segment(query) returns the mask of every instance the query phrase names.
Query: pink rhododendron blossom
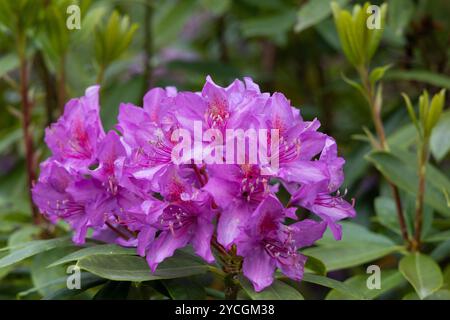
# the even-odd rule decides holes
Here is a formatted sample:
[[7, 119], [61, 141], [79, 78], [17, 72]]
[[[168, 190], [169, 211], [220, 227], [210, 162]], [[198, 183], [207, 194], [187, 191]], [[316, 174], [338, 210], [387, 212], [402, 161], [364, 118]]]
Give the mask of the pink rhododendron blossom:
[[[220, 87], [208, 76], [201, 92], [179, 92], [174, 88], [154, 88], [145, 95], [142, 107], [126, 103], [120, 104], [118, 122], [114, 129], [105, 133], [99, 115], [99, 86], [87, 88], [85, 96], [68, 102], [60, 119], [46, 130], [45, 140], [52, 153], [51, 157], [41, 164], [40, 176], [32, 191], [34, 202], [50, 222], [67, 221], [74, 231], [73, 242], [83, 243], [91, 230], [93, 239], [135, 247], [138, 255], [145, 256], [152, 272], [156, 271], [159, 263], [172, 256], [176, 250], [190, 245], [198, 256], [208, 263], [215, 262], [215, 249], [231, 250], [242, 258], [242, 273], [253, 283], [255, 290], [259, 291], [270, 285], [276, 268], [293, 280], [302, 280], [306, 258], [298, 249], [315, 244], [328, 227], [336, 239], [343, 237], [339, 220], [355, 216], [354, 206], [345, 200], [339, 191], [344, 179], [343, 173], [344, 159], [339, 157], [335, 140], [319, 131], [319, 120], [305, 121], [284, 95], [264, 93], [250, 78], [235, 81], [227, 87]], [[287, 205], [283, 205], [277, 196], [283, 187], [291, 197]], [[307, 219], [299, 219], [296, 210], [306, 210], [313, 214]]]

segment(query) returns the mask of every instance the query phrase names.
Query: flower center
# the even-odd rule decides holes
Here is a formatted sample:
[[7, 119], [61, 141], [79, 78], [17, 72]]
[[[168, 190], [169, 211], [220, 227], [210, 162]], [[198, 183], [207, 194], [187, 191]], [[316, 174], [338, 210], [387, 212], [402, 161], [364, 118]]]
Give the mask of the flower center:
[[268, 180], [264, 177], [259, 174], [259, 167], [254, 165], [245, 164], [241, 166], [243, 174], [243, 178], [241, 181], [240, 188], [241, 196], [249, 202], [254, 201], [261, 202], [268, 190]]
[[159, 219], [160, 227], [164, 230], [169, 230], [175, 237], [175, 231], [180, 229], [193, 223], [194, 217], [191, 213], [184, 208], [180, 206], [176, 205], [169, 205], [163, 212]]
[[208, 124], [211, 128], [221, 127], [225, 127], [227, 121], [230, 115], [228, 111], [227, 102], [224, 100], [216, 98], [211, 102], [210, 102], [206, 115], [206, 120]]

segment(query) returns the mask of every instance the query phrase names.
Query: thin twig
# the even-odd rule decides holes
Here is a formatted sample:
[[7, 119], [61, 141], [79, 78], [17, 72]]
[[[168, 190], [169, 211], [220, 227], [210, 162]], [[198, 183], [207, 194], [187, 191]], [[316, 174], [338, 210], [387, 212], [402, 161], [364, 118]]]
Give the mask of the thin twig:
[[57, 104], [57, 93], [55, 89], [56, 85], [54, 77], [50, 73], [44, 59], [42, 52], [38, 51], [36, 55], [35, 62], [39, 77], [40, 77], [45, 89], [45, 103], [46, 107], [47, 127], [53, 122], [53, 111]]
[[151, 61], [153, 54], [153, 45], [152, 32], [151, 25], [152, 27], [153, 9], [153, 5], [152, 1], [147, 0], [149, 4], [145, 7], [144, 30], [144, 94], [147, 92], [148, 88], [152, 87], [153, 83], [153, 72], [152, 68]]
[[58, 101], [58, 109], [60, 110], [60, 114], [63, 114], [64, 110], [65, 103], [66, 97], [66, 80], [65, 63], [66, 59], [64, 55], [60, 57], [59, 73], [58, 78], [58, 93], [57, 97]]
[[117, 228], [112, 225], [109, 221], [106, 221], [105, 224], [114, 232], [119, 236], [125, 240], [129, 240], [130, 238], [130, 237]]
[[30, 133], [31, 115], [31, 106], [28, 95], [28, 67], [26, 55], [26, 41], [25, 34], [22, 32], [19, 36], [17, 41], [20, 64], [20, 92], [22, 104], [22, 121], [23, 139], [25, 147], [25, 155], [27, 178], [30, 207], [34, 223], [39, 224], [41, 220], [40, 215], [36, 207], [34, 206], [32, 194], [32, 189], [35, 179], [35, 163], [32, 137]]
[[[360, 75], [363, 86], [366, 92], [366, 98], [370, 107], [371, 111], [372, 118], [379, 141], [379, 149], [382, 150], [388, 151], [389, 149], [387, 142], [383, 124], [381, 116], [381, 101], [377, 101], [373, 86], [370, 84], [368, 71], [365, 67], [358, 70]], [[408, 234], [403, 210], [399, 191], [396, 185], [392, 182], [386, 177], [386, 179], [391, 188], [396, 206], [396, 210], [397, 214], [402, 237], [407, 245], [409, 246], [411, 245], [411, 241]]]
[[425, 191], [426, 171], [426, 167], [428, 156], [428, 144], [425, 140], [421, 145], [419, 156], [419, 173], [418, 171], [419, 180], [418, 189], [416, 197], [415, 227], [414, 238], [412, 245], [412, 251], [419, 251], [421, 244], [421, 234], [423, 222], [423, 215], [424, 199]]

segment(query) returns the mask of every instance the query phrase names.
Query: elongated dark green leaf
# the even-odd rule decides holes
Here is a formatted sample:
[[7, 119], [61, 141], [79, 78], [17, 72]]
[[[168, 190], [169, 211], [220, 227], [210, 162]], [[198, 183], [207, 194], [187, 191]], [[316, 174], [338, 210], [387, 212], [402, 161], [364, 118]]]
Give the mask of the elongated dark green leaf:
[[450, 112], [444, 112], [436, 126], [434, 128], [432, 132], [430, 143], [430, 150], [434, 157], [438, 162], [443, 160], [446, 155], [450, 152]]
[[[367, 160], [373, 163], [384, 176], [400, 188], [413, 195], [416, 195], [417, 185], [417, 171], [413, 163], [415, 158], [408, 151], [396, 150], [395, 154], [383, 151], [376, 151], [369, 153], [366, 157]], [[448, 179], [436, 169], [429, 165], [427, 167], [427, 173], [425, 198], [425, 202], [440, 213], [450, 217], [450, 207], [447, 206], [447, 202], [444, 195], [443, 190], [450, 190], [450, 183]], [[401, 159], [396, 155], [402, 153]]]
[[411, 0], [398, 0], [389, 2], [389, 9], [388, 24], [392, 29], [395, 35], [399, 36], [403, 35], [405, 29], [408, 25], [414, 13], [414, 2]]
[[6, 74], [7, 73], [13, 70], [19, 66], [19, 60], [16, 54], [9, 54], [0, 58], [0, 78]]
[[[59, 300], [69, 298], [78, 295], [91, 288], [99, 285], [108, 281], [92, 274], [85, 272], [81, 272], [80, 277], [81, 289], [68, 289], [67, 286], [63, 288], [51, 292], [47, 295], [43, 297], [43, 300]], [[54, 281], [56, 284], [59, 280], [62, 284], [67, 282], [67, 277], [65, 277]], [[28, 294], [38, 290], [42, 288], [34, 288], [29, 290]], [[48, 286], [53, 284], [45, 284], [44, 288]]]
[[399, 148], [405, 148], [405, 149], [415, 142], [417, 141], [417, 133], [416, 129], [412, 123], [409, 123], [401, 127], [388, 136], [388, 142], [389, 146], [393, 146]]
[[303, 296], [296, 289], [280, 280], [274, 280], [271, 286], [265, 289], [260, 292], [255, 292], [253, 287], [251, 283], [246, 278], [242, 276], [240, 278], [240, 282], [245, 293], [253, 300], [304, 300]]
[[175, 39], [182, 30], [185, 24], [191, 15], [195, 13], [198, 6], [197, 1], [193, 0], [185, 0], [181, 1], [170, 1], [160, 2], [158, 7], [155, 11], [154, 22], [153, 28], [155, 37], [154, 42], [155, 47], [161, 47], [168, 44]]
[[450, 240], [450, 230], [447, 230], [445, 231], [433, 234], [427, 237], [426, 237], [425, 241], [428, 242], [440, 242], [448, 240]]
[[123, 255], [121, 254], [130, 255], [135, 255], [137, 251], [133, 248], [126, 248], [113, 244], [106, 244], [104, 245], [98, 245], [81, 249], [66, 256], [52, 263], [47, 267], [51, 267], [69, 262], [78, 260], [94, 255], [105, 255], [109, 256], [114, 255]]
[[[296, 32], [300, 32], [312, 26], [317, 24], [325, 19], [331, 15], [331, 5], [332, 0], [315, 0], [306, 2], [299, 10], [297, 16], [297, 23], [294, 29]], [[336, 2], [341, 6], [343, 6], [349, 2], [348, 0], [337, 0]]]
[[[424, 299], [426, 300], [450, 300], [450, 290], [442, 289], [444, 290], [439, 290], [431, 294]], [[420, 300], [420, 298], [417, 294], [416, 292], [411, 292], [403, 297], [403, 300]]]
[[431, 258], [421, 253], [413, 253], [401, 259], [399, 266], [399, 270], [408, 281], [414, 288], [419, 297], [423, 299], [439, 289], [443, 284], [443, 276], [438, 264]]
[[320, 260], [316, 258], [311, 256], [307, 256], [307, 260], [305, 265], [305, 269], [311, 271], [320, 275], [326, 275], [327, 271], [325, 264]]
[[11, 252], [11, 253], [0, 259], [0, 268], [2, 268], [13, 264], [44, 251], [50, 250], [57, 247], [67, 246], [71, 244], [71, 240], [67, 237], [63, 237], [65, 238], [60, 238], [48, 240], [38, 240], [27, 243], [20, 246], [20, 249]]
[[291, 29], [295, 22], [295, 13], [288, 10], [278, 13], [265, 17], [260, 17], [248, 19], [241, 23], [241, 28], [244, 36], [248, 37], [257, 36], [278, 36], [283, 34]]
[[445, 259], [449, 256], [450, 256], [450, 240], [446, 240], [438, 245], [431, 253], [430, 256], [436, 261], [441, 261]]
[[32, 242], [36, 235], [38, 235], [41, 230], [40, 229], [40, 228], [34, 225], [26, 225], [28, 226], [24, 226], [11, 234], [8, 239], [8, 247], [13, 249], [10, 250], [15, 250], [12, 248], [17, 248], [21, 247], [26, 243]]
[[395, 233], [400, 234], [399, 224], [398, 222], [395, 203], [394, 200], [388, 197], [377, 197], [375, 200], [374, 205], [376, 213], [379, 223], [388, 228]]
[[61, 265], [49, 268], [45, 267], [50, 263], [76, 250], [76, 248], [72, 246], [68, 247], [59, 247], [39, 253], [33, 259], [31, 267], [31, 276], [34, 286], [39, 289], [39, 293], [43, 296], [50, 294], [50, 293], [60, 289], [66, 287], [66, 282], [49, 285], [48, 284], [57, 279], [63, 278], [67, 279], [68, 275], [65, 267]]
[[177, 279], [172, 279], [161, 281], [169, 293], [171, 298], [175, 300], [187, 300], [185, 299], [194, 300], [202, 300], [206, 298], [206, 294], [205, 290], [198, 282], [191, 278], [181, 278]]
[[443, 88], [450, 89], [450, 77], [440, 74], [436, 73], [426, 70], [391, 70], [386, 73], [385, 80], [396, 80], [415, 81], [427, 83], [435, 86], [439, 88]]
[[308, 273], [304, 273], [303, 281], [315, 284], [329, 288], [337, 290], [347, 295], [352, 297], [354, 299], [358, 300], [367, 299], [359, 290], [344, 283], [327, 277]]
[[129, 292], [131, 283], [123, 281], [108, 281], [96, 294], [93, 299], [96, 300], [126, 300]]
[[7, 133], [7, 134], [1, 136], [0, 143], [0, 154], [4, 152], [12, 145], [13, 145], [22, 138], [23, 134], [21, 128], [17, 128], [12, 131], [8, 132]]
[[316, 243], [322, 246], [329, 245], [342, 244], [348, 245], [353, 244], [356, 242], [363, 242], [369, 244], [377, 244], [381, 246], [390, 246], [394, 245], [394, 242], [386, 236], [371, 231], [365, 227], [353, 222], [345, 221], [341, 223], [342, 229], [342, 239], [338, 241], [335, 240], [331, 232], [327, 230], [322, 238]]
[[200, 260], [196, 259], [190, 255], [183, 252], [178, 252], [172, 257], [167, 259], [159, 265], [155, 273], [152, 273], [145, 259], [137, 256], [123, 255], [115, 255], [111, 256], [103, 255], [92, 255], [79, 260], [78, 265], [80, 268], [106, 279], [118, 281], [134, 281], [138, 282], [145, 281], [163, 279], [167, 279], [183, 277], [205, 273], [208, 269], [207, 265], [203, 264]]
[[[367, 286], [367, 280], [370, 274], [362, 275], [357, 275], [346, 280], [344, 284], [351, 288], [358, 290], [368, 299], [374, 299], [387, 292], [407, 282], [397, 270], [389, 270], [387, 271], [381, 271], [381, 280], [380, 289], [369, 289]], [[331, 290], [326, 297], [327, 300], [352, 300], [355, 298], [348, 294], [349, 293], [342, 292], [336, 289]]]
[[385, 247], [376, 245], [370, 245], [356, 244], [351, 246], [340, 245], [332, 246], [322, 246], [304, 251], [309, 255], [314, 256], [323, 261], [327, 267], [327, 271], [331, 271], [343, 269], [369, 262], [378, 259], [394, 252], [398, 251], [402, 247], [396, 246]]
[[335, 241], [330, 232], [328, 230], [322, 239], [317, 242], [317, 247], [307, 249], [302, 252], [307, 255], [312, 256], [322, 261], [325, 265], [328, 271], [332, 271], [362, 264], [379, 258], [403, 248], [394, 243], [388, 238], [382, 235], [376, 234], [361, 226], [350, 222], [342, 223], [343, 229], [343, 239], [340, 241]]

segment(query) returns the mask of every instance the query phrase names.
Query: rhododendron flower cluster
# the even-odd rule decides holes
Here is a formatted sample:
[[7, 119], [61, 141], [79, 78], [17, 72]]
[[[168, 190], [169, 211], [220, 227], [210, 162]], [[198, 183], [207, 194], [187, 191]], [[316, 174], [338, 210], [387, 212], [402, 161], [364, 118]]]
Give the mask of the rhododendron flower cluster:
[[[217, 86], [209, 76], [201, 92], [179, 92], [174, 88], [154, 88], [145, 95], [142, 108], [125, 102], [121, 104], [116, 127], [108, 132], [104, 131], [99, 115], [99, 86], [89, 87], [83, 97], [69, 101], [60, 119], [46, 130], [45, 140], [52, 153], [51, 157], [41, 164], [41, 174], [33, 189], [34, 202], [50, 222], [66, 221], [74, 231], [73, 242], [83, 245], [90, 229], [89, 237], [136, 248], [138, 255], [145, 256], [152, 272], [178, 249], [190, 245], [198, 256], [210, 263], [216, 261], [212, 243], [226, 250], [232, 250], [242, 258], [242, 271], [258, 292], [270, 285], [276, 268], [295, 281], [302, 279], [306, 259], [298, 249], [315, 244], [328, 226], [337, 241], [343, 234], [338, 221], [355, 215], [353, 205], [344, 200], [338, 190], [343, 182], [344, 159], [338, 156], [336, 142], [332, 137], [318, 131], [320, 124], [318, 120], [308, 121], [303, 120], [298, 109], [291, 106], [289, 100], [281, 93], [263, 93], [251, 79], [236, 80], [226, 88]], [[268, 167], [266, 162], [247, 163], [228, 161], [211, 164], [194, 160], [196, 146], [192, 153], [183, 153], [183, 162], [175, 164], [173, 160], [174, 151], [180, 143], [176, 130], [185, 129], [194, 137], [194, 123], [200, 123], [202, 130], [214, 129], [225, 134], [231, 130], [265, 129], [268, 133], [264, 141], [268, 153], [277, 158], [277, 167]], [[284, 188], [290, 195], [289, 203], [283, 204], [276, 195]], [[204, 151], [210, 152], [214, 139], [200, 143]], [[311, 212], [307, 219], [299, 219], [297, 212]], [[273, 132], [277, 133], [277, 151], [270, 147], [275, 145]]]

